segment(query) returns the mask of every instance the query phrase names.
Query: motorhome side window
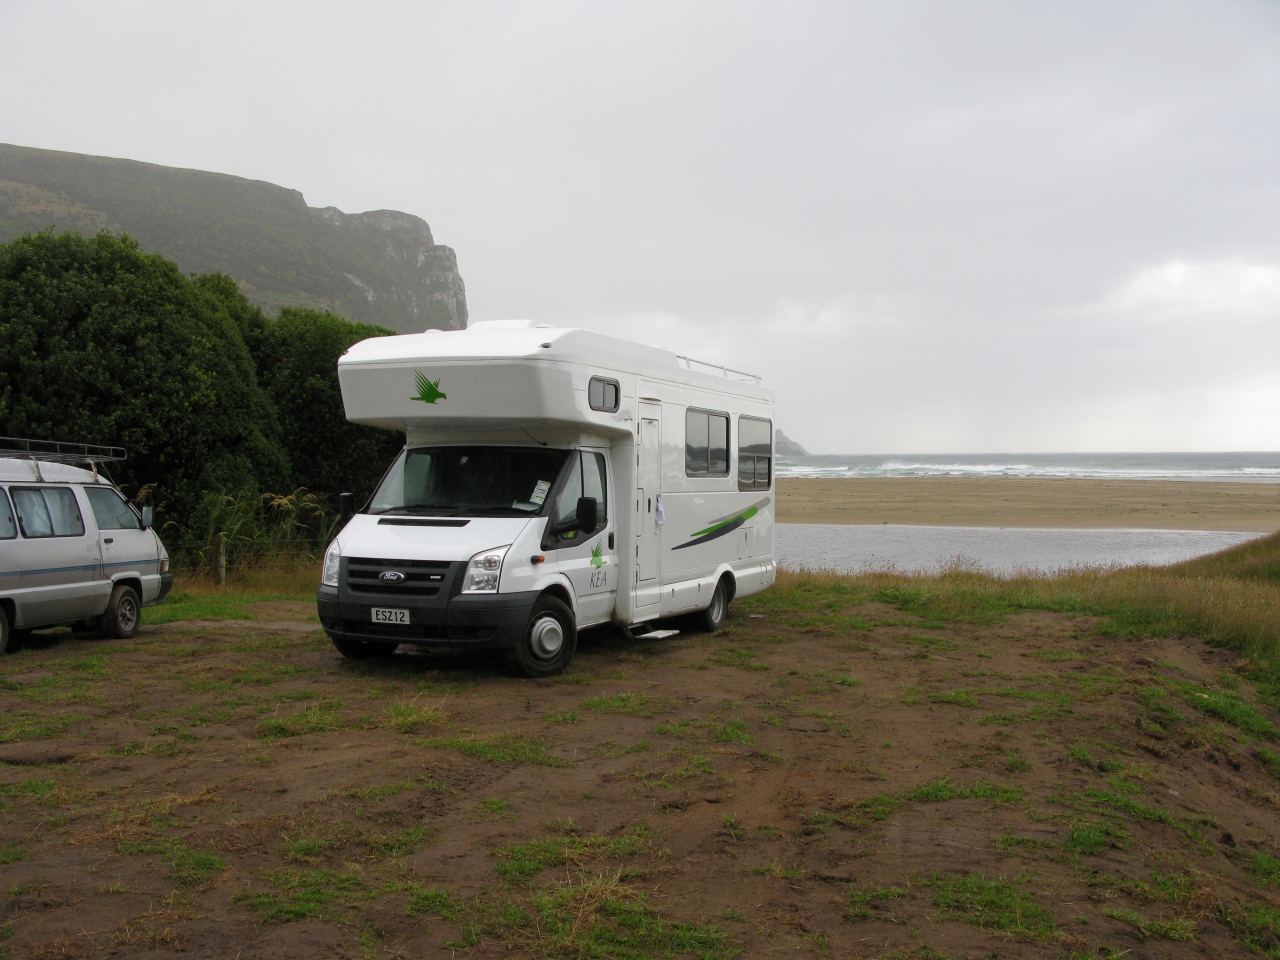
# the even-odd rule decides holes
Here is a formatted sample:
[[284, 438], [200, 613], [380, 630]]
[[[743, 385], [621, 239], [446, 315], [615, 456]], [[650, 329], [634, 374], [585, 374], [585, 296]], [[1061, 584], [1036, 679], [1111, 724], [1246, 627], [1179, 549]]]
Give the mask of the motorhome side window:
[[728, 477], [729, 420], [728, 414], [689, 409], [686, 414], [686, 475], [692, 477]]
[[14, 539], [17, 534], [16, 522], [6, 493], [0, 489], [0, 539]]
[[604, 454], [578, 450], [574, 455], [570, 475], [561, 491], [557, 506], [557, 523], [569, 523], [577, 518], [577, 502], [580, 497], [592, 497], [597, 499], [599, 528], [607, 525], [607, 478]]
[[115, 529], [141, 529], [141, 523], [139, 518], [119, 494], [110, 488], [100, 487], [86, 487], [85, 489], [98, 526], [100, 530]]
[[738, 454], [739, 490], [769, 490], [772, 476], [771, 463], [771, 448], [772, 432], [771, 421], [744, 416], [739, 418], [738, 438]]
[[599, 377], [592, 377], [589, 382], [588, 398], [591, 409], [604, 412], [615, 412], [619, 409], [620, 397], [620, 387], [618, 381]]
[[38, 538], [85, 535], [85, 528], [76, 498], [72, 490], [68, 488], [23, 488], [10, 489], [23, 537]]

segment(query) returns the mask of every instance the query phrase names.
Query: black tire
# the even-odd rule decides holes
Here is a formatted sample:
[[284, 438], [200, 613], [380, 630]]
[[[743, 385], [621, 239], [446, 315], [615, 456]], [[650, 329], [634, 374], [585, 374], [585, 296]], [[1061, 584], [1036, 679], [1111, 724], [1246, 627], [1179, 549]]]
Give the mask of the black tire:
[[509, 655], [510, 664], [519, 673], [528, 677], [548, 677], [562, 673], [576, 653], [576, 623], [571, 609], [563, 602], [555, 597], [543, 595], [535, 603], [519, 644]]
[[7, 612], [2, 605], [0, 608], [0, 656], [7, 652], [13, 639]]
[[696, 624], [703, 632], [716, 632], [722, 628], [727, 618], [729, 602], [729, 592], [726, 580], [722, 577], [713, 592], [711, 601], [707, 608], [694, 615]]
[[331, 638], [334, 646], [343, 657], [352, 660], [364, 660], [392, 655], [398, 647], [397, 643], [391, 642], [371, 641]]
[[130, 586], [118, 583], [113, 590], [106, 610], [101, 619], [101, 632], [111, 638], [126, 639], [134, 637], [140, 625], [141, 615], [141, 605], [137, 592]]

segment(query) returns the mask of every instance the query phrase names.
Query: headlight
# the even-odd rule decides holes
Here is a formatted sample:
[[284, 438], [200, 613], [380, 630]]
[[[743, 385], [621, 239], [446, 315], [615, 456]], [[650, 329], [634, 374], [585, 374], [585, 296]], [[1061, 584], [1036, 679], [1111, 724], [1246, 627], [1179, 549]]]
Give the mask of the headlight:
[[340, 559], [340, 548], [336, 539], [329, 547], [325, 555], [322, 570], [322, 585], [337, 587], [339, 579]]
[[497, 593], [502, 564], [509, 545], [490, 549], [476, 555], [469, 561], [462, 588], [462, 593]]

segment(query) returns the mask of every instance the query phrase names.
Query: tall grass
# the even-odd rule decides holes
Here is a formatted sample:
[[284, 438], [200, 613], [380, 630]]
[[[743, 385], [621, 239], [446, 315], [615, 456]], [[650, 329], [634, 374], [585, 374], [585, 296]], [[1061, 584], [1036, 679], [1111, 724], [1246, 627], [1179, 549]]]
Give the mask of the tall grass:
[[1055, 574], [996, 576], [957, 567], [934, 575], [875, 572], [853, 575], [818, 572], [779, 572], [776, 602], [802, 595], [877, 599], [943, 619], [980, 619], [1025, 609], [1046, 609], [1103, 616], [1114, 633], [1196, 636], [1214, 645], [1236, 650], [1245, 660], [1280, 663], [1280, 533], [1211, 555], [1171, 567], [1088, 568], [1063, 570]]
[[219, 551], [224, 551], [226, 570], [233, 575], [242, 575], [254, 570], [277, 569], [314, 563], [320, 558], [338, 528], [339, 515], [323, 499], [302, 487], [288, 494], [261, 493], [251, 490], [229, 493], [206, 494], [186, 530], [168, 527], [161, 532], [166, 541], [174, 544], [172, 551], [176, 563], [196, 574], [212, 575], [218, 563]]

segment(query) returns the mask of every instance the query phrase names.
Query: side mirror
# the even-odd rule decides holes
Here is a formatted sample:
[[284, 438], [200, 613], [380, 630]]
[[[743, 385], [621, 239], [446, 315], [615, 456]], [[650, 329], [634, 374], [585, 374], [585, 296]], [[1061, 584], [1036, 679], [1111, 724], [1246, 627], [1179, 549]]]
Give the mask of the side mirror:
[[595, 497], [580, 497], [577, 502], [577, 520], [576, 527], [586, 533], [594, 532], [598, 524], [598, 503]]
[[150, 505], [144, 505], [141, 510], [141, 520], [143, 529], [151, 528], [154, 524], [154, 506]]
[[340, 516], [340, 528], [346, 525], [356, 512], [354, 494], [349, 492], [344, 492], [339, 494]]

